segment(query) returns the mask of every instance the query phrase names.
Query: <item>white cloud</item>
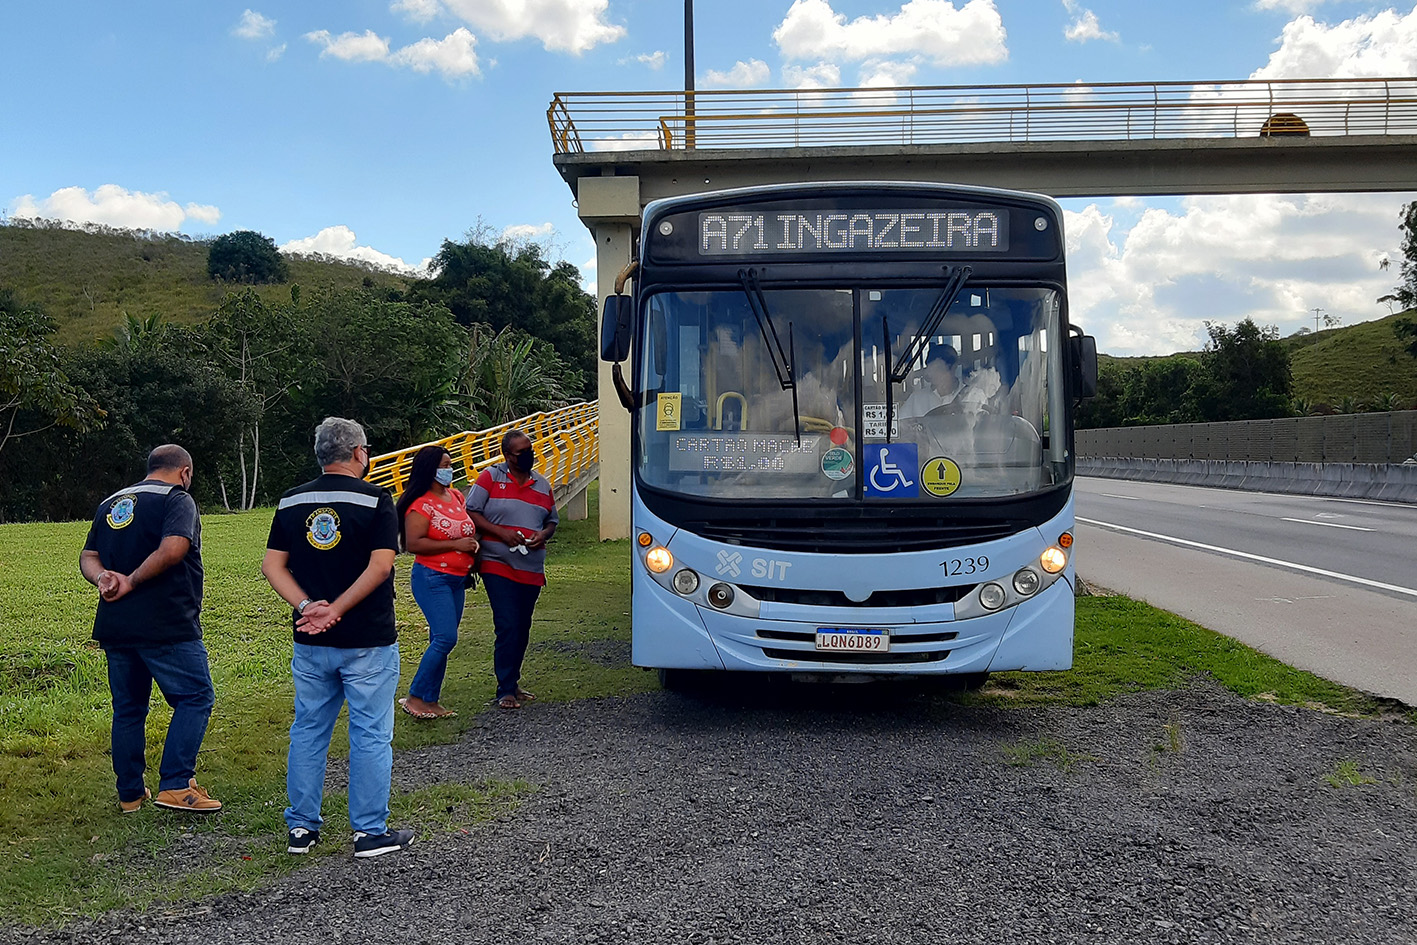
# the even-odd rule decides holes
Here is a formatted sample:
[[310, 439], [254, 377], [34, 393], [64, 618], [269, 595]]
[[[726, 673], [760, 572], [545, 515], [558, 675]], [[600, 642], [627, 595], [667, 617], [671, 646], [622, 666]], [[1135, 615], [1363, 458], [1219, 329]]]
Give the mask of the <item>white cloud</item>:
[[1261, 11], [1279, 10], [1294, 15], [1307, 12], [1322, 4], [1326, 0], [1256, 0], [1254, 8]]
[[104, 184], [95, 189], [92, 194], [78, 186], [63, 188], [42, 199], [26, 194], [12, 200], [10, 212], [13, 217], [56, 219], [78, 224], [91, 223], [130, 229], [148, 229], [169, 232], [177, 231], [189, 217], [206, 224], [215, 223], [222, 215], [216, 206], [189, 203], [185, 208], [169, 198], [166, 193], [147, 193], [129, 190], [114, 184]]
[[279, 247], [281, 252], [293, 255], [320, 255], [366, 263], [376, 267], [410, 274], [424, 272], [431, 260], [425, 259], [417, 265], [410, 265], [400, 258], [380, 252], [370, 247], [357, 245], [357, 237], [352, 229], [343, 224], [322, 229], [314, 236], [289, 241]]
[[539, 40], [547, 50], [580, 54], [600, 44], [618, 41], [627, 33], [624, 27], [608, 23], [604, 20], [609, 0], [443, 0], [444, 6], [452, 13], [486, 34], [495, 41], [511, 41], [529, 37]]
[[1312, 308], [1321, 307], [1350, 324], [1388, 314], [1373, 301], [1394, 285], [1393, 273], [1380, 271], [1375, 261], [1384, 253], [1396, 255], [1397, 211], [1410, 195], [1247, 195], [1186, 198], [1175, 212], [1151, 206], [1129, 229], [1118, 225], [1115, 212], [1133, 213], [1132, 204], [1113, 203], [1109, 214], [1095, 202], [1078, 211], [1065, 211], [1072, 318], [1096, 336], [1103, 351], [1120, 355], [1160, 354], [1199, 349], [1205, 339], [1204, 320], [1232, 323], [1249, 316], [1260, 324], [1276, 324], [1286, 335], [1312, 321]]
[[1095, 13], [1089, 9], [1084, 9], [1079, 12], [1075, 10], [1076, 4], [1065, 0], [1065, 4], [1071, 12], [1076, 12], [1075, 18], [1064, 30], [1064, 36], [1068, 41], [1077, 42], [1085, 42], [1093, 40], [1119, 41], [1120, 37], [1117, 32], [1104, 31]]
[[652, 150], [660, 148], [660, 134], [655, 131], [636, 131], [622, 133], [618, 138], [600, 139], [591, 140], [584, 143], [588, 151], [613, 151]]
[[858, 81], [858, 86], [864, 88], [894, 87], [908, 85], [918, 68], [918, 61], [880, 61], [866, 64]]
[[399, 50], [388, 59], [392, 65], [404, 65], [424, 74], [435, 70], [449, 79], [471, 75], [480, 76], [481, 70], [475, 48], [477, 41], [475, 36], [465, 28], [460, 27], [442, 40], [426, 38]]
[[283, 43], [278, 46], [273, 47], [267, 51], [266, 58], [268, 62], [274, 62], [281, 58], [287, 49], [287, 44]]
[[651, 69], [656, 71], [662, 68], [666, 64], [668, 57], [668, 53], [663, 50], [658, 50], [651, 53], [640, 54], [620, 62], [624, 63], [634, 61], [647, 66]]
[[184, 209], [187, 217], [209, 225], [217, 223], [221, 216], [220, 209], [213, 205], [204, 205], [193, 203], [187, 203]]
[[389, 56], [389, 40], [379, 36], [371, 30], [367, 30], [362, 34], [346, 32], [334, 37], [328, 30], [319, 30], [305, 34], [305, 38], [311, 42], [324, 47], [320, 54], [322, 58], [328, 56], [351, 62], [370, 61], [386, 61]]
[[862, 16], [848, 23], [845, 15], [834, 12], [829, 0], [795, 0], [772, 36], [785, 58], [795, 60], [834, 58], [859, 61], [914, 54], [930, 58], [936, 65], [957, 66], [999, 63], [1007, 59], [1006, 32], [993, 0], [969, 0], [958, 10], [950, 0], [907, 0], [895, 15]]
[[785, 86], [796, 89], [829, 88], [839, 88], [841, 84], [840, 69], [835, 63], [823, 61], [812, 66], [802, 67], [790, 64], [783, 67], [782, 78]]
[[424, 23], [428, 22], [440, 14], [442, 9], [438, 0], [397, 0], [389, 6], [392, 12], [404, 14], [411, 22]]
[[708, 70], [699, 83], [707, 88], [747, 88], [762, 87], [768, 83], [771, 75], [770, 67], [764, 61], [753, 59], [747, 62], [737, 61], [732, 68], [726, 71]]
[[510, 225], [504, 228], [498, 238], [499, 242], [504, 241], [514, 242], [535, 241], [549, 237], [555, 233], [555, 225], [549, 222], [538, 224], [518, 224]]
[[1417, 6], [1409, 14], [1402, 15], [1391, 9], [1369, 16], [1360, 16], [1332, 25], [1315, 21], [1311, 16], [1301, 16], [1286, 24], [1279, 39], [1280, 47], [1271, 55], [1267, 64], [1252, 74], [1251, 78], [1262, 79], [1333, 77], [1342, 78], [1405, 76], [1417, 75]]
[[276, 21], [250, 9], [246, 9], [242, 15], [237, 25], [233, 30], [233, 34], [241, 38], [255, 40], [267, 38], [273, 35]]

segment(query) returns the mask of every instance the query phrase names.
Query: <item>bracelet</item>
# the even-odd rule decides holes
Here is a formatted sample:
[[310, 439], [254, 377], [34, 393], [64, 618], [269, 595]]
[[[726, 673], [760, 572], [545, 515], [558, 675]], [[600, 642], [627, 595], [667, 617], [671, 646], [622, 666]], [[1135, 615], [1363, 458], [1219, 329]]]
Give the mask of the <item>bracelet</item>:
[[313, 602], [312, 599], [304, 598], [296, 607], [297, 614], [303, 615], [305, 608]]

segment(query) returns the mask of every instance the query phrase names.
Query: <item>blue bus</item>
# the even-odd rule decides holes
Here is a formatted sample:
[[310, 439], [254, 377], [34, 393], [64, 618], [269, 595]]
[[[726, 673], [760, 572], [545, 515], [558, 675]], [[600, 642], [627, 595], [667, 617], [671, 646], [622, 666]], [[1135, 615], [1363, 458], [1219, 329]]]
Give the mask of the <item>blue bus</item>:
[[657, 670], [666, 689], [686, 684], [701, 670], [774, 672], [823, 679], [849, 674], [954, 676], [946, 682], [978, 688], [994, 670], [1067, 670], [1073, 659], [1073, 409], [1096, 389], [1096, 346], [1068, 318], [1061, 209], [1047, 197], [1001, 190], [915, 183], [859, 182], [766, 186], [657, 200], [644, 209], [636, 258], [605, 302], [601, 354], [612, 367], [618, 399], [632, 413], [633, 663]]

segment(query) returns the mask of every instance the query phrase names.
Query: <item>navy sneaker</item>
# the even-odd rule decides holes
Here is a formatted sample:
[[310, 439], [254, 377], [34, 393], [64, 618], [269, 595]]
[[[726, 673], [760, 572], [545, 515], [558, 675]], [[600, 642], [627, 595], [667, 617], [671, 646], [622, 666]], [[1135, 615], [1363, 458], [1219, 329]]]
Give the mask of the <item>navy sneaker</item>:
[[375, 857], [402, 850], [413, 842], [414, 832], [408, 828], [398, 830], [389, 830], [382, 834], [376, 835], [360, 832], [355, 832], [354, 856], [358, 858]]
[[320, 835], [318, 830], [311, 830], [301, 827], [297, 827], [289, 831], [287, 852], [291, 854], [307, 854], [319, 841]]

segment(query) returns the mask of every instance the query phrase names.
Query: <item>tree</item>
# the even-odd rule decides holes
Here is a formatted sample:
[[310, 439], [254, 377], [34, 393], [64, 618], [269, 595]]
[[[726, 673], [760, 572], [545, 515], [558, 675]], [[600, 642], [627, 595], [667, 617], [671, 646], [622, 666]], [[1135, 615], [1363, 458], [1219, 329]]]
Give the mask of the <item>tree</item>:
[[[304, 377], [310, 347], [305, 319], [295, 316], [295, 306], [276, 308], [268, 305], [251, 289], [241, 294], [229, 294], [218, 311], [205, 325], [201, 337], [208, 356], [250, 401], [249, 419], [237, 432], [235, 456], [239, 486], [237, 509], [255, 508], [262, 471], [262, 423], [266, 416], [293, 391]], [[218, 470], [218, 481], [223, 504], [229, 511], [232, 507], [224, 470]], [[298, 292], [292, 292], [293, 299], [298, 299]]]
[[475, 233], [464, 244], [445, 240], [432, 263], [434, 278], [411, 285], [408, 298], [444, 305], [462, 325], [487, 324], [495, 333], [510, 326], [550, 343], [567, 366], [576, 373], [566, 377], [572, 394], [590, 395], [595, 383], [596, 370], [595, 299], [580, 288], [579, 270], [564, 261], [553, 266], [546, 260], [542, 246], [532, 243], [518, 245], [505, 241], [490, 244]]
[[288, 267], [272, 239], [254, 231], [240, 230], [216, 238], [209, 249], [207, 270], [210, 278], [221, 281], [252, 284], [281, 283], [288, 279]]
[[1289, 415], [1292, 393], [1292, 378], [1287, 351], [1279, 341], [1277, 327], [1262, 328], [1247, 317], [1231, 329], [1220, 323], [1205, 322], [1209, 337], [1202, 356], [1203, 372], [1192, 386], [1191, 395], [1196, 419], [1212, 421], [1275, 418]]
[[566, 398], [564, 379], [569, 372], [550, 345], [510, 327], [494, 333], [485, 326], [473, 326], [469, 333], [469, 355], [460, 388], [470, 408], [475, 427], [484, 428], [494, 426], [560, 405]]
[[1417, 200], [1404, 205], [1400, 211], [1399, 229], [1403, 234], [1402, 248], [1403, 259], [1400, 269], [1402, 284], [1395, 288], [1393, 293], [1400, 304], [1405, 308], [1417, 307]]
[[10, 290], [0, 290], [0, 452], [12, 441], [59, 425], [82, 431], [100, 425], [104, 413], [88, 393], [70, 380], [62, 366], [60, 351], [49, 340], [55, 329], [52, 321], [39, 310], [22, 305]]
[[1405, 349], [1412, 357], [1417, 358], [1417, 320], [1403, 318], [1394, 323], [1394, 332], [1398, 339], [1405, 342]]

